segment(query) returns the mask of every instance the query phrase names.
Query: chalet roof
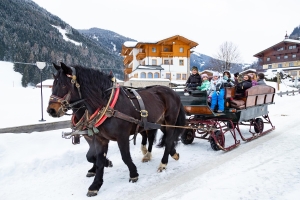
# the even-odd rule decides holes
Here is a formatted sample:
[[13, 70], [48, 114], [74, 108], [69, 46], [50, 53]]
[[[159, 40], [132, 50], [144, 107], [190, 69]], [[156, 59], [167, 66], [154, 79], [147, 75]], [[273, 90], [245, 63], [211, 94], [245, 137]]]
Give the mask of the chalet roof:
[[142, 41], [138, 42], [128, 41], [124, 42], [123, 46], [126, 48], [133, 48], [138, 46], [142, 44], [163, 44], [165, 42], [176, 39], [188, 44], [190, 47], [191, 48], [195, 47], [199, 44], [195, 42], [184, 37], [179, 35], [176, 35], [162, 40], [156, 41]]
[[296, 44], [300, 44], [300, 40], [288, 39], [284, 39], [284, 40], [264, 50], [254, 55], [254, 57], [259, 57], [257, 58], [261, 57], [262, 54], [267, 51], [275, 47], [275, 46], [279, 46], [281, 44], [287, 43]]

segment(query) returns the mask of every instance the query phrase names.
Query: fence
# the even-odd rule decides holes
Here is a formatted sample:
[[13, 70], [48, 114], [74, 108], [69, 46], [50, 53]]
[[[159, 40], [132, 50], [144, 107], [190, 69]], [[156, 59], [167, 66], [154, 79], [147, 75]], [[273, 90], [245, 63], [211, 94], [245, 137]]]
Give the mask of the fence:
[[300, 94], [300, 87], [299, 89], [290, 91], [283, 92], [281, 91], [278, 93], [277, 93], [281, 98], [284, 94], [285, 95], [289, 96], [289, 94], [292, 94], [293, 97], [298, 91], [298, 94]]
[[0, 134], [3, 133], [25, 133], [40, 132], [52, 130], [54, 130], [68, 128], [71, 126], [71, 122], [70, 120], [66, 120], [66, 121], [53, 122], [47, 123], [36, 124], [20, 126], [4, 128], [0, 128]]

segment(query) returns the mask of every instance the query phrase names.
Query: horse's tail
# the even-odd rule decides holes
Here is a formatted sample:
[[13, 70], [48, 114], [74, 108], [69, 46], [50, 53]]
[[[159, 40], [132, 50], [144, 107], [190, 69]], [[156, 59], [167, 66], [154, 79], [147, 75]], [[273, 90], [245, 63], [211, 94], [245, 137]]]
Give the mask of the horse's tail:
[[[180, 108], [175, 125], [176, 126], [185, 126], [186, 121], [186, 117], [184, 109], [182, 104], [180, 102]], [[184, 129], [182, 128], [175, 128], [174, 133], [171, 137], [174, 142], [174, 147], [178, 144], [179, 138], [184, 131]], [[157, 146], [158, 147], [164, 147], [166, 142], [166, 138], [168, 137], [166, 133], [166, 129], [167, 128], [163, 127], [161, 129], [163, 133], [164, 133]]]

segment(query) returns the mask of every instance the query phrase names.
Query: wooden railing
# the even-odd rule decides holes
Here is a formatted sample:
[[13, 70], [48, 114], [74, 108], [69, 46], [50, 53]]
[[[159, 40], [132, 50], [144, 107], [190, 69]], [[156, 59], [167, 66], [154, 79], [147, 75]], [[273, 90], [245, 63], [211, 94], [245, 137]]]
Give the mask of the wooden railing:
[[293, 96], [298, 93], [299, 95], [300, 93], [300, 87], [299, 89], [290, 91], [283, 92], [281, 91], [278, 93], [277, 94], [281, 97], [284, 95], [290, 96], [288, 95], [291, 94]]

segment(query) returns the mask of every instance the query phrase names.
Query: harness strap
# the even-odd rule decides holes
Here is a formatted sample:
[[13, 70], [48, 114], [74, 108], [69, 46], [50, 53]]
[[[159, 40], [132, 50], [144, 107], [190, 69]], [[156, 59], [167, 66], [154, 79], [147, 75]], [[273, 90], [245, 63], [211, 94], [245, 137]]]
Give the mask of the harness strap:
[[141, 111], [140, 109], [141, 118], [143, 123], [142, 127], [143, 126], [145, 130], [149, 130], [148, 124], [147, 121], [148, 112], [145, 108], [144, 102], [143, 101], [141, 97], [137, 92], [135, 89], [131, 89], [131, 90], [136, 97], [140, 106]]

